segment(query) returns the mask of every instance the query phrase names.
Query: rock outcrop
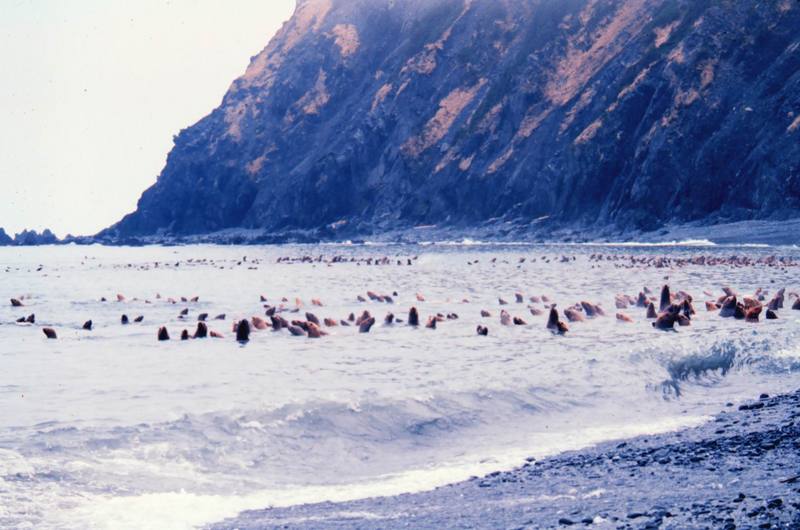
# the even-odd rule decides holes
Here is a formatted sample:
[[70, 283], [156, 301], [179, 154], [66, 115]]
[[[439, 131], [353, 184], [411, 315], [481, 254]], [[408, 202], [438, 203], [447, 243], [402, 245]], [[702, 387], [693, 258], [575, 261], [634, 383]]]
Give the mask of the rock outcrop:
[[376, 232], [420, 225], [463, 227], [500, 223], [533, 228], [544, 225], [602, 226], [620, 230], [654, 230], [666, 224], [800, 217], [800, 4], [791, 0], [300, 0], [293, 16], [232, 85], [217, 110], [179, 134], [157, 183], [142, 194], [136, 211], [99, 235], [109, 240], [152, 235], [192, 235], [237, 228], [269, 231], [311, 230], [323, 237]]

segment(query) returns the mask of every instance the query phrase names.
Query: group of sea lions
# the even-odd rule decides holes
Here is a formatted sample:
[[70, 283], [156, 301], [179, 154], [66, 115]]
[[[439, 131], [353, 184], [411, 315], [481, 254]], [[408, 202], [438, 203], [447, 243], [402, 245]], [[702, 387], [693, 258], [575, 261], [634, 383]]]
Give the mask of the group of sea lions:
[[[286, 319], [282, 314], [299, 313], [303, 302], [298, 297], [293, 307], [288, 305], [289, 300], [283, 297], [279, 304], [269, 304], [263, 295], [259, 298], [264, 305], [266, 318], [255, 316], [248, 319], [237, 319], [232, 326], [237, 342], [249, 342], [252, 332], [266, 330], [277, 332], [285, 330], [293, 336], [319, 338], [329, 335], [328, 328], [354, 326], [361, 333], [369, 333], [376, 323], [376, 318], [367, 309], [357, 316], [354, 312], [341, 319], [326, 317], [321, 319], [311, 312], [305, 312], [304, 318]], [[685, 291], [672, 292], [669, 285], [664, 285], [657, 299], [646, 286], [636, 297], [623, 294], [615, 295], [615, 306], [619, 310], [634, 307], [644, 309], [646, 318], [653, 321], [652, 326], [661, 330], [670, 330], [677, 326], [689, 326], [697, 313], [694, 307], [694, 297]], [[778, 312], [793, 297], [792, 310], [800, 310], [800, 295], [782, 288], [768, 299], [768, 293], [760, 288], [751, 296], [741, 296], [729, 287], [723, 287], [721, 296], [705, 302], [707, 312], [718, 312], [720, 317], [758, 323], [762, 313], [767, 320], [778, 319]], [[529, 312], [533, 317], [547, 315], [546, 328], [561, 336], [569, 331], [568, 323], [579, 323], [589, 319], [606, 316], [606, 312], [600, 304], [584, 300], [567, 307], [560, 313], [557, 307], [546, 295], [527, 297]], [[209, 313], [199, 313], [193, 334], [187, 329], [181, 330], [180, 339], [224, 338], [223, 333], [208, 328]], [[405, 323], [409, 326], [419, 327], [422, 321], [418, 309], [411, 307], [405, 320], [396, 317], [393, 312], [388, 312], [383, 319], [384, 327]], [[498, 298], [500, 324], [504, 326], [524, 326], [528, 323], [520, 316], [513, 316], [504, 307], [510, 305], [504, 298]], [[367, 291], [365, 296], [357, 295], [356, 301], [393, 304], [399, 295], [396, 291], [389, 294]], [[424, 326], [429, 329], [436, 329], [438, 323], [460, 319], [457, 313], [437, 313], [427, 317]], [[124, 313], [120, 318], [121, 325], [144, 322], [144, 314], [131, 319]], [[157, 333], [158, 341], [166, 341], [171, 339], [167, 326], [160, 326]], [[35, 324], [36, 318], [34, 314], [17, 318], [16, 322], [22, 324]], [[57, 332], [52, 328], [46, 327], [41, 329], [48, 339], [57, 339]], [[13, 308], [25, 308], [24, 297], [10, 299]], [[616, 314], [617, 321], [632, 323], [634, 319], [621, 311]], [[488, 336], [489, 327], [480, 323], [475, 330], [479, 336]], [[176, 318], [183, 320], [188, 318], [190, 308], [184, 307]], [[515, 300], [518, 305], [527, 301], [523, 293], [514, 293]], [[199, 302], [199, 296], [178, 298], [184, 303]], [[82, 329], [89, 331], [94, 327], [91, 319], [83, 324]], [[491, 311], [483, 309], [479, 313], [482, 318], [491, 318]], [[311, 299], [311, 305], [322, 308], [324, 304], [318, 299]], [[425, 302], [425, 295], [416, 292], [417, 302]], [[219, 313], [213, 320], [224, 321], [227, 315]], [[118, 302], [126, 302], [126, 297], [119, 293], [116, 298]], [[179, 299], [166, 298], [167, 303], [177, 304]], [[713, 294], [705, 290], [706, 297], [713, 298]], [[158, 293], [156, 299], [163, 299]], [[543, 304], [543, 310], [536, 304]]]

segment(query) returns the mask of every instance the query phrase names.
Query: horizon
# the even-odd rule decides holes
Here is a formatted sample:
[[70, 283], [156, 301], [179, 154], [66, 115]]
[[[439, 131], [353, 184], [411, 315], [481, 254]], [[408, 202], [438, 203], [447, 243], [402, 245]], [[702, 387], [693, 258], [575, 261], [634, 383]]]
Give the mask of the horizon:
[[149, 0], [132, 5], [95, 0], [66, 4], [48, 0], [18, 2], [7, 7], [0, 23], [0, 57], [6, 66], [4, 83], [0, 93], [0, 108], [5, 118], [0, 131], [0, 174], [6, 199], [0, 203], [0, 226], [11, 236], [26, 230], [51, 230], [58, 236], [95, 234], [134, 210], [141, 193], [155, 182], [172, 147], [174, 134], [198, 121], [219, 105], [232, 80], [243, 74], [251, 57], [261, 51], [294, 9], [294, 0], [278, 0], [267, 4], [253, 0], [238, 3], [235, 11], [211, 0]]

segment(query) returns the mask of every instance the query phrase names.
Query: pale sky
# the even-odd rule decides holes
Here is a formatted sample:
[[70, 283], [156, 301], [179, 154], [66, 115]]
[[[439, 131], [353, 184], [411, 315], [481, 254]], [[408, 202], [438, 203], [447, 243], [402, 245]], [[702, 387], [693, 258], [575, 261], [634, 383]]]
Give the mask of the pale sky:
[[58, 236], [92, 234], [120, 219], [133, 210], [141, 193], [154, 182], [162, 169], [176, 133], [199, 120], [217, 106], [232, 81], [244, 72], [250, 57], [260, 51], [295, 8], [292, 0], [0, 0], [0, 225], [11, 235], [25, 228], [51, 228]]

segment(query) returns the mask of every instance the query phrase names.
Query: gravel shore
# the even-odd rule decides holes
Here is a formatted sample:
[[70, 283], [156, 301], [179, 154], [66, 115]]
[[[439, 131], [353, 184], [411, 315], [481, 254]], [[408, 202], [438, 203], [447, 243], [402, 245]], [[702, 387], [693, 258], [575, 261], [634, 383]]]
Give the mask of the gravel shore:
[[566, 453], [540, 461], [532, 460], [521, 468], [439, 488], [429, 492], [343, 503], [328, 503], [252, 511], [214, 525], [212, 529], [244, 529], [283, 528], [299, 529], [388, 528], [555, 528], [559, 527], [626, 528], [800, 528], [800, 390], [792, 394], [773, 397], [765, 396], [739, 407], [730, 406], [705, 425], [679, 432], [606, 443], [581, 451]]

